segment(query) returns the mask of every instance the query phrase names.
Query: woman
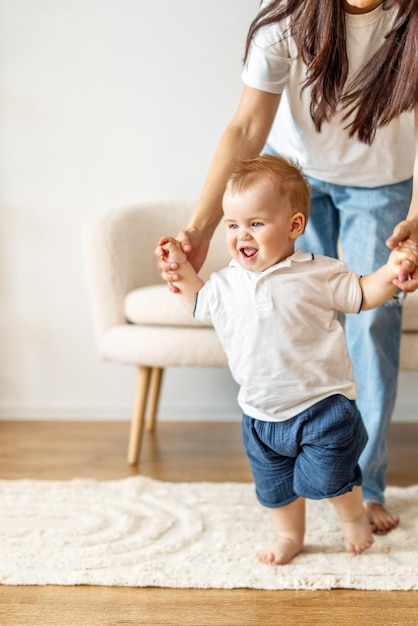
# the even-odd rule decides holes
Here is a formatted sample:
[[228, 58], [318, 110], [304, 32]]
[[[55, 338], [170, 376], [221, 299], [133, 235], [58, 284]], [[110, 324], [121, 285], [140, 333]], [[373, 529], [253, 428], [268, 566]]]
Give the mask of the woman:
[[[347, 265], [361, 274], [369, 273], [385, 262], [390, 248], [407, 239], [418, 243], [418, 181], [418, 148], [418, 5], [415, 0], [274, 0], [264, 2], [258, 15], [250, 26], [244, 62], [242, 95], [236, 111], [220, 140], [194, 213], [186, 229], [177, 237], [196, 270], [200, 269], [208, 250], [210, 240], [222, 214], [221, 201], [227, 179], [237, 160], [251, 157], [263, 151], [295, 158], [308, 176], [311, 186], [311, 214], [302, 247], [311, 252], [335, 256], [340, 242]], [[399, 518], [384, 507], [384, 495], [387, 460], [386, 438], [396, 396], [401, 326], [401, 302], [399, 298], [378, 309], [346, 318], [346, 333], [358, 388], [358, 402], [370, 439], [360, 461], [363, 473], [364, 505], [374, 532], [383, 534], [398, 526]], [[404, 291], [411, 292], [418, 288], [417, 270], [410, 275], [403, 271], [399, 277]], [[165, 279], [176, 280], [176, 266], [159, 261]]]

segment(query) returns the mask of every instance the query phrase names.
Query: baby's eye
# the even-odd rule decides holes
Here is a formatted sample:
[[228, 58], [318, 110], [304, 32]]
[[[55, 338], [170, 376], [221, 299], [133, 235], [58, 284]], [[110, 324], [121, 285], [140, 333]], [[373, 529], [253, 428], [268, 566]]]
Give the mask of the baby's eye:
[[252, 226], [256, 228], [263, 226], [263, 223], [258, 221], [256, 221], [252, 223]]
[[239, 227], [238, 226], [237, 224], [236, 224], [229, 224], [228, 229], [233, 230]]

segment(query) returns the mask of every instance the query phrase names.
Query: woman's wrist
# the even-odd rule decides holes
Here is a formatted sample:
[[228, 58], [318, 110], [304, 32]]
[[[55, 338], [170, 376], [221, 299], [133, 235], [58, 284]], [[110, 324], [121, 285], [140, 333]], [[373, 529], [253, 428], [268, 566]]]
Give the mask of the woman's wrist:
[[216, 206], [202, 206], [198, 203], [194, 212], [189, 221], [187, 228], [188, 231], [194, 231], [199, 233], [203, 240], [210, 241], [223, 215], [221, 200]]
[[193, 221], [188, 224], [186, 228], [186, 232], [192, 233], [196, 233], [201, 241], [211, 242], [210, 241], [213, 235], [219, 222], [205, 222], [199, 221], [197, 222]]

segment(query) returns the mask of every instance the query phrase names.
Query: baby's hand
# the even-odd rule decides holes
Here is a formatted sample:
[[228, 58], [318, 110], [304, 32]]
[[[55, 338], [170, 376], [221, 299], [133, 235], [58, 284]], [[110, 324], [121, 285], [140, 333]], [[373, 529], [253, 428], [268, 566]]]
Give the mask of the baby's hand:
[[183, 263], [187, 260], [187, 256], [183, 251], [180, 243], [175, 238], [171, 237], [166, 237], [161, 239], [157, 248], [156, 253], [158, 257], [168, 263], [172, 263], [179, 264]]

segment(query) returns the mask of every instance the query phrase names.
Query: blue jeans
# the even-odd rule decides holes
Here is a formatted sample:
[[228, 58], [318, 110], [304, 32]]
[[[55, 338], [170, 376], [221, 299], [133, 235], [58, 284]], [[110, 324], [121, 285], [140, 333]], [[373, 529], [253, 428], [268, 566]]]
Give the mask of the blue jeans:
[[300, 497], [315, 499], [332, 498], [351, 491], [354, 485], [361, 485], [361, 473], [358, 463], [360, 455], [366, 444], [367, 434], [356, 403], [338, 394], [321, 400], [294, 417], [283, 421], [271, 422], [254, 419], [244, 414], [242, 423], [243, 441], [250, 464], [256, 487], [257, 498], [264, 506], [274, 508], [286, 505]]
[[[297, 243], [306, 251], [337, 257], [337, 241], [340, 241], [347, 266], [361, 275], [372, 272], [385, 263], [390, 251], [385, 244], [395, 225], [404, 219], [408, 211], [412, 192], [412, 179], [398, 184], [372, 188], [350, 187], [331, 184], [309, 177], [311, 188], [311, 213], [305, 233]], [[357, 404], [367, 429], [369, 441], [360, 459], [363, 476], [363, 491], [365, 501], [383, 503], [386, 483], [387, 455], [386, 438], [396, 399], [402, 314], [401, 299], [395, 298], [381, 307], [355, 315], [347, 315], [345, 321], [347, 344], [353, 364], [358, 393]]]

